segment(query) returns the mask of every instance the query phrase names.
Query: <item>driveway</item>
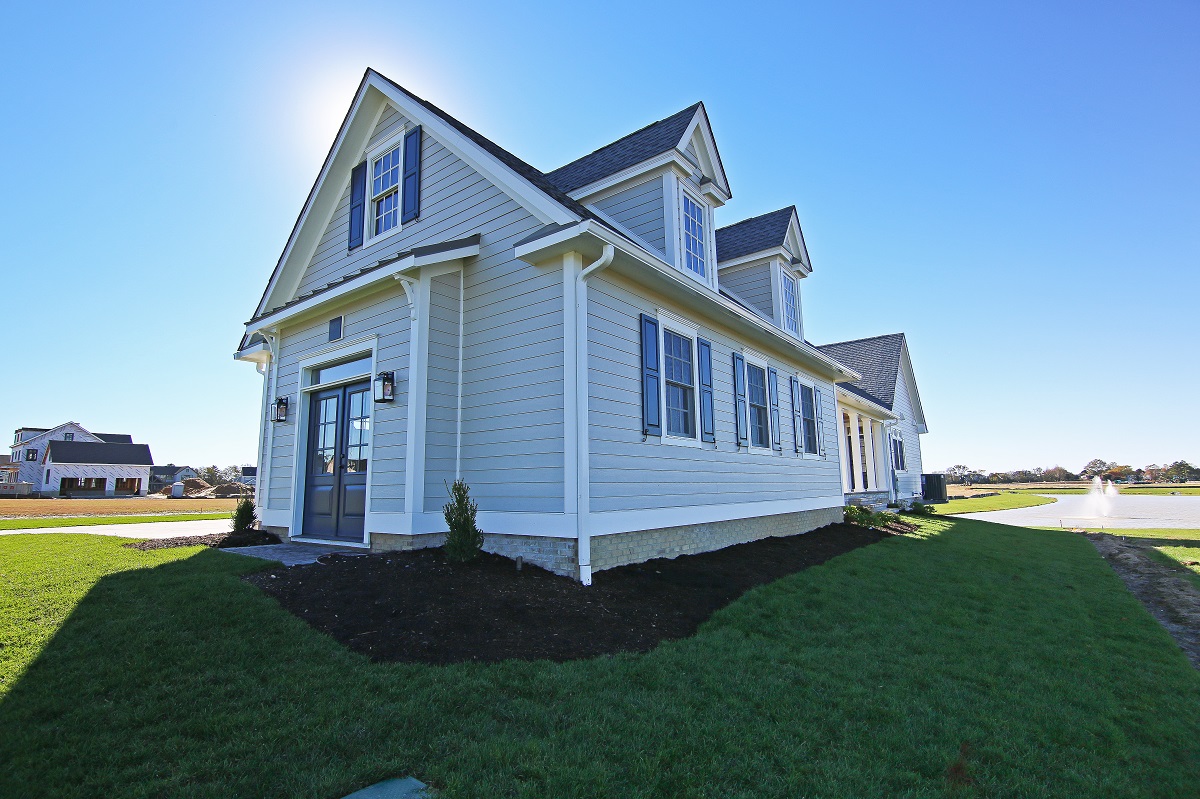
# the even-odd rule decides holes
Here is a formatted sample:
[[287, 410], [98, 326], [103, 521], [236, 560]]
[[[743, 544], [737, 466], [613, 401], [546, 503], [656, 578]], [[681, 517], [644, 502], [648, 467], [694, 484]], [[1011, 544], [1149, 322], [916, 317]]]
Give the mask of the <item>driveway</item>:
[[138, 539], [159, 539], [227, 532], [230, 528], [230, 520], [226, 518], [206, 520], [94, 525], [10, 530], [0, 531], [0, 535], [25, 534], [60, 534], [64, 533], [104, 535]]
[[1179, 529], [1200, 529], [1200, 496], [1173, 496], [1123, 495], [1107, 498], [1105, 503], [1098, 503], [1095, 498], [1085, 495], [1048, 495], [1056, 499], [1055, 503], [1025, 508], [958, 515], [960, 517], [1025, 527], [1050, 527], [1119, 529], [1154, 528]]

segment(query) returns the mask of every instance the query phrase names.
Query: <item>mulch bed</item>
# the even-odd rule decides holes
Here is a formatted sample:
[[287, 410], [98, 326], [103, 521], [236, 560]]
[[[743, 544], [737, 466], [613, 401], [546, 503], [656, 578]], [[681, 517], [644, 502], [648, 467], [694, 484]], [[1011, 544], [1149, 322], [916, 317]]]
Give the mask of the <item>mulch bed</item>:
[[126, 548], [145, 551], [161, 549], [202, 545], [217, 548], [224, 548], [274, 544], [280, 544], [280, 539], [275, 534], [253, 530], [237, 536], [230, 532], [162, 539], [153, 539], [124, 544]]
[[513, 560], [486, 553], [464, 566], [448, 564], [440, 549], [365, 555], [327, 555], [313, 565], [269, 569], [245, 577], [306, 622], [373, 660], [445, 664], [465, 661], [494, 662], [508, 659], [565, 661], [621, 652], [646, 652], [662, 641], [687, 637], [715, 612], [750, 589], [891, 536], [887, 533], [853, 525], [835, 524], [805, 534], [757, 541], [703, 554], [656, 560], [595, 573], [592, 587], [529, 565], [518, 571]]

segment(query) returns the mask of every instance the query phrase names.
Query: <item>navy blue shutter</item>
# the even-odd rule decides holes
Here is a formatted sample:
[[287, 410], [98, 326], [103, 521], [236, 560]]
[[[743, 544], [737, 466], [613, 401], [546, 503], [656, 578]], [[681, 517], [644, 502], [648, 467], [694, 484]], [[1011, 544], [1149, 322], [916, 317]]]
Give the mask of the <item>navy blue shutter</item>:
[[367, 165], [365, 161], [352, 169], [351, 182], [351, 192], [349, 212], [348, 237], [348, 249], [352, 250], [363, 245], [364, 234], [366, 179]]
[[662, 436], [661, 419], [660, 384], [659, 380], [660, 370], [658, 320], [643, 313], [641, 319], [642, 387], [643, 435]]
[[794, 442], [794, 449], [798, 454], [801, 450], [801, 437], [803, 430], [802, 420], [800, 418], [801, 410], [799, 380], [794, 376], [790, 376], [790, 392], [792, 407], [792, 422]]
[[405, 135], [403, 151], [402, 206], [401, 222], [405, 223], [415, 220], [419, 217], [420, 207], [419, 199], [422, 133], [422, 128], [418, 126]]
[[775, 369], [768, 368], [768, 385], [772, 432], [772, 445], [774, 450], [782, 451], [781, 441], [779, 397], [778, 392], [778, 377]]
[[814, 406], [816, 418], [816, 435], [817, 453], [824, 458], [823, 429], [823, 418], [822, 393], [819, 386], [814, 386]]
[[735, 414], [737, 441], [739, 446], [748, 446], [749, 442], [748, 433], [748, 404], [744, 357], [738, 353], [733, 353], [734, 388], [735, 400]]
[[697, 352], [700, 394], [700, 407], [699, 411], [701, 439], [704, 442], [715, 443], [714, 409], [711, 346], [710, 342], [702, 339], [697, 339]]

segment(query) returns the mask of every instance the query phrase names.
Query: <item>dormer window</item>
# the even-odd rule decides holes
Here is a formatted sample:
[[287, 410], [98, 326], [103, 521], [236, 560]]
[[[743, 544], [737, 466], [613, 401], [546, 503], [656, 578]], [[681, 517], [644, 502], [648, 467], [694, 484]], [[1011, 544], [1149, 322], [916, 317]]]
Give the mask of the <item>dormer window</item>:
[[705, 257], [705, 212], [701, 204], [693, 200], [687, 193], [683, 191], [682, 195], [683, 227], [683, 263], [686, 269], [703, 278], [707, 276]]
[[782, 325], [786, 331], [800, 338], [800, 328], [799, 305], [797, 291], [796, 279], [781, 268], [780, 281], [782, 320]]

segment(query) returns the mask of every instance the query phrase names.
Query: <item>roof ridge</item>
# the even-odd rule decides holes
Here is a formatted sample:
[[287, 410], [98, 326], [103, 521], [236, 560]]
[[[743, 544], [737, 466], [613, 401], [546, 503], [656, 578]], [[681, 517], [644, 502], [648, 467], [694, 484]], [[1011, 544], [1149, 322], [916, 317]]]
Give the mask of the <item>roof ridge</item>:
[[842, 344], [848, 344], [897, 337], [903, 338], [906, 336], [902, 331], [897, 333], [883, 334], [829, 343], [815, 346], [821, 347], [834, 346]]

